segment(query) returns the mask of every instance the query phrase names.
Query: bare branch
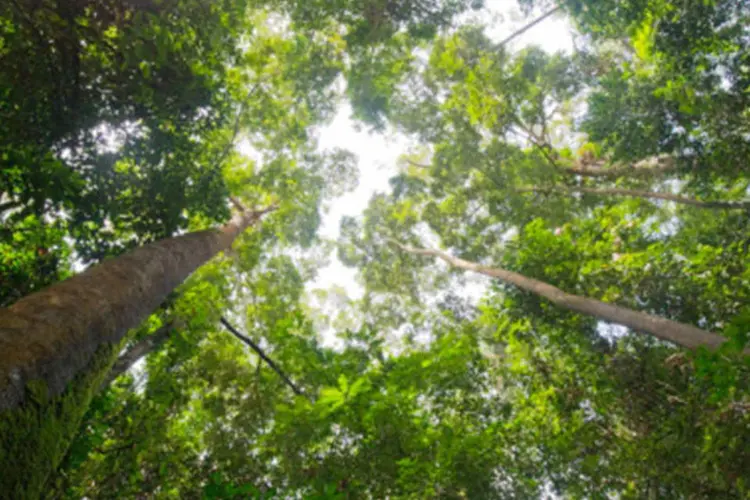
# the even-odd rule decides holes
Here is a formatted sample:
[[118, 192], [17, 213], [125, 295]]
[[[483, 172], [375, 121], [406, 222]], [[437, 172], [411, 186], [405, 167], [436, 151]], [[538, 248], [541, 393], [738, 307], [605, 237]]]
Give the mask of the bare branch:
[[544, 20], [561, 10], [561, 6], [557, 6], [546, 12], [540, 16], [529, 23], [523, 26], [511, 34], [500, 42], [497, 47], [500, 48], [504, 46], [514, 39], [521, 35]]
[[253, 349], [260, 358], [270, 366], [293, 391], [296, 394], [300, 396], [307, 397], [305, 393], [291, 381], [289, 377], [278, 367], [274, 361], [269, 358], [259, 346], [248, 337], [244, 335], [237, 330], [223, 317], [221, 316], [220, 321], [234, 336]]

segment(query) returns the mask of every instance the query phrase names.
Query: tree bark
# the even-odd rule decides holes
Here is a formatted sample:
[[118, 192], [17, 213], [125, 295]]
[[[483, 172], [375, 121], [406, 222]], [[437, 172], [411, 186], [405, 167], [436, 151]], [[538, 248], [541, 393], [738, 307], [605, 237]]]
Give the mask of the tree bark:
[[136, 363], [144, 357], [160, 348], [170, 337], [177, 326], [174, 322], [169, 322], [164, 325], [132, 346], [123, 354], [116, 361], [100, 388], [100, 391], [106, 389], [113, 381], [126, 372]]
[[617, 188], [603, 188], [569, 187], [526, 187], [518, 189], [517, 192], [562, 193], [567, 194], [576, 192], [583, 193], [607, 196], [622, 196], [635, 197], [649, 199], [659, 199], [706, 209], [750, 209], [750, 201], [703, 201], [669, 193], [661, 193], [648, 191]]
[[238, 214], [231, 222], [219, 229], [195, 232], [149, 244], [95, 266], [80, 274], [24, 298], [7, 308], [0, 310], [0, 410], [14, 408], [24, 402], [27, 383], [33, 381], [44, 382], [51, 396], [60, 395], [76, 374], [85, 369], [99, 347], [120, 341], [129, 329], [135, 327], [157, 307], [171, 291], [199, 267], [219, 253], [230, 248], [237, 236], [276, 206], [262, 210]]
[[[505, 269], [488, 267], [458, 258], [436, 249], [415, 248], [390, 240], [404, 251], [419, 255], [437, 257], [455, 267], [483, 274], [500, 280], [547, 299], [561, 308], [595, 317], [608, 322], [625, 326], [637, 332], [644, 332], [663, 340], [691, 349], [702, 347], [714, 350], [725, 343], [727, 339], [715, 333], [703, 330], [696, 327], [589, 298], [569, 294], [547, 283]], [[744, 354], [750, 354], [750, 349], [746, 349]]]
[[578, 175], [586, 177], [592, 177], [613, 179], [621, 177], [656, 177], [676, 171], [678, 167], [673, 157], [668, 156], [658, 156], [638, 162], [632, 165], [616, 165], [606, 168], [582, 164], [572, 167], [567, 167], [561, 170], [566, 173], [572, 175]]

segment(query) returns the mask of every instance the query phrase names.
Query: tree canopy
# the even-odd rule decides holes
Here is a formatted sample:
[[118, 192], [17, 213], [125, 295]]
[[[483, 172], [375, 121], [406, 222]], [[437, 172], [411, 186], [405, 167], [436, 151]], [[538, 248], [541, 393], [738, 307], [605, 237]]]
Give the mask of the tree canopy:
[[[20, 409], [0, 409], [1, 446], [1, 498], [679, 498], [750, 498], [750, 8], [741, 0], [560, 0], [519, 0], [517, 25], [495, 35], [500, 22], [477, 0], [221, 0], [9, 0], [0, 7], [0, 305], [11, 310], [20, 299], [151, 243], [209, 230], [265, 206], [269, 213], [175, 289], [123, 339], [107, 340], [63, 392], [31, 381]], [[347, 109], [352, 126], [405, 143], [384, 193], [358, 187], [363, 162], [349, 145], [322, 147], [321, 135]], [[554, 20], [571, 24], [573, 49], [551, 52], [518, 40]], [[337, 199], [363, 192], [370, 198], [364, 213], [343, 212], [336, 238], [323, 235]], [[336, 261], [357, 273], [356, 289], [318, 287], [321, 278], [334, 274]], [[46, 456], [18, 459], [27, 435], [55, 449], [27, 451]], [[11, 349], [20, 331], [0, 327], [0, 349]]]

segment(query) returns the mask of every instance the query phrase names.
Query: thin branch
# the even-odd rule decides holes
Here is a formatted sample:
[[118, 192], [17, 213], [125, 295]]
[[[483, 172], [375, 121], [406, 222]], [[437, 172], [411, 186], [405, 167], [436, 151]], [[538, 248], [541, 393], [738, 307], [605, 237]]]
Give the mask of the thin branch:
[[527, 126], [521, 120], [516, 118], [515, 123], [527, 136], [528, 140], [542, 153], [551, 165], [558, 169], [560, 168], [558, 163], [553, 155], [554, 149], [544, 137], [540, 138]]
[[499, 48], [504, 46], [514, 39], [521, 35], [547, 18], [551, 16], [560, 10], [561, 10], [561, 6], [556, 6], [524, 26], [517, 30], [507, 37], [500, 42], [497, 47]]
[[274, 202], [263, 209], [252, 211], [252, 216], [258, 219], [262, 217], [264, 215], [275, 211], [279, 208], [279, 204], [278, 202]]
[[261, 83], [259, 82], [253, 85], [244, 101], [242, 101], [236, 115], [231, 139], [226, 143], [223, 149], [217, 158], [211, 170], [215, 170], [221, 167], [222, 164], [235, 146], [235, 142], [239, 134], [241, 119], [247, 102], [257, 90]]
[[422, 169], [430, 169], [431, 167], [430, 165], [419, 163], [407, 158], [405, 161], [412, 166]]
[[[608, 322], [625, 326], [635, 331], [645, 332], [658, 338], [691, 349], [703, 347], [714, 350], [729, 340], [720, 335], [689, 325], [593, 299], [567, 293], [552, 285], [502, 268], [494, 268], [461, 259], [439, 250], [412, 247], [391, 239], [387, 239], [402, 250], [414, 254], [439, 258], [452, 266], [495, 278], [546, 299], [561, 308], [601, 319]], [[750, 355], [750, 348], [743, 350], [745, 355]]]
[[248, 337], [244, 335], [237, 330], [222, 316], [219, 321], [236, 337], [255, 351], [259, 357], [263, 359], [282, 379], [293, 391], [296, 394], [300, 396], [307, 397], [305, 393], [292, 382], [282, 370], [278, 367], [274, 361], [269, 358], [259, 346]]

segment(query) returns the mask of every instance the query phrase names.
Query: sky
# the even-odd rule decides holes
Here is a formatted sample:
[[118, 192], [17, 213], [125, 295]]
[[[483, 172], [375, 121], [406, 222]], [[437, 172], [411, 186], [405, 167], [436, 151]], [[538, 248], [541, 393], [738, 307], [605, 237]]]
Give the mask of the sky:
[[[374, 134], [358, 129], [351, 117], [351, 110], [347, 103], [342, 103], [332, 123], [322, 130], [319, 138], [321, 149], [343, 148], [355, 153], [359, 159], [360, 180], [358, 188], [353, 192], [334, 200], [324, 218], [320, 233], [322, 237], [336, 239], [339, 233], [339, 221], [343, 215], [360, 216], [374, 193], [389, 191], [388, 180], [398, 172], [398, 158], [409, 151], [410, 143], [407, 138], [394, 133]], [[509, 50], [514, 51], [529, 45], [537, 45], [549, 52], [563, 51], [570, 53], [573, 47], [570, 24], [562, 13], [547, 18], [508, 44]], [[519, 11], [516, 0], [485, 0], [486, 7], [484, 11], [468, 15], [464, 22], [477, 18], [488, 26], [487, 35], [498, 42], [542, 13], [536, 12], [525, 18]], [[362, 287], [356, 282], [356, 270], [344, 267], [333, 255], [331, 259], [331, 264], [320, 272], [317, 280], [308, 285], [308, 290], [327, 289], [333, 286], [343, 287], [351, 299], [359, 299], [362, 294]]]

